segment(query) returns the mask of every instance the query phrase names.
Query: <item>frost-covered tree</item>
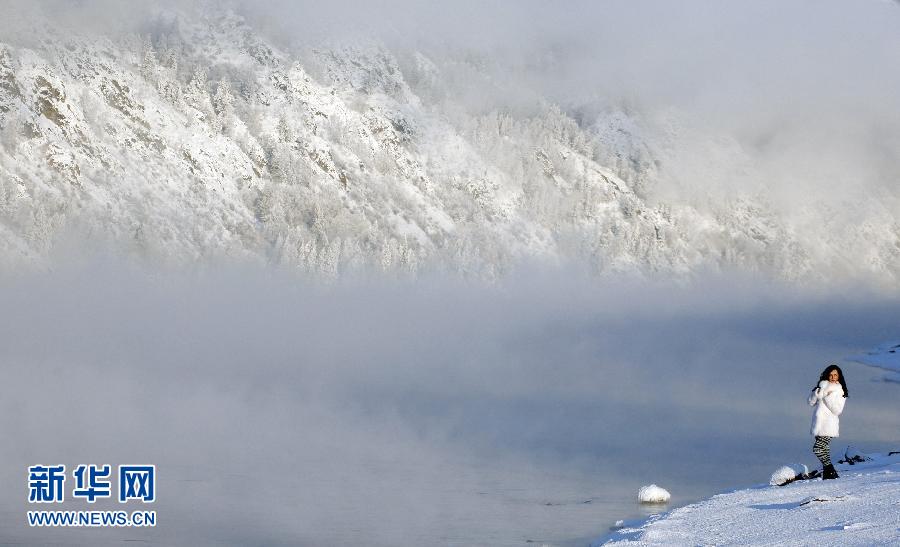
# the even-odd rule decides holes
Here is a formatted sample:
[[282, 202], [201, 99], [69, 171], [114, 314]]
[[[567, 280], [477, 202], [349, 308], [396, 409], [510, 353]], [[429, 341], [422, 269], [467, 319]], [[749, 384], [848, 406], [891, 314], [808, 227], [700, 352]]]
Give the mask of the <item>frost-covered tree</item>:
[[217, 85], [216, 91], [212, 99], [212, 106], [217, 118], [217, 124], [221, 130], [229, 126], [234, 116], [234, 105], [235, 99], [232, 93], [228, 80], [222, 78]]
[[[674, 202], [654, 189], [666, 165], [668, 136], [650, 138], [643, 120], [625, 107], [563, 108], [540, 96], [503, 103], [509, 83], [498, 81], [488, 60], [450, 52], [430, 58], [418, 52], [400, 52], [401, 61], [383, 45], [321, 47], [301, 52], [283, 50], [231, 11], [218, 17], [162, 16], [141, 39], [75, 40], [51, 30], [41, 45], [28, 50], [5, 44], [0, 50], [0, 234], [9, 239], [0, 248], [46, 256], [60, 226], [90, 226], [92, 233], [120, 234], [129, 241], [128, 251], [197, 260], [220, 253], [260, 257], [313, 273], [339, 275], [346, 270], [400, 272], [440, 269], [476, 276], [497, 276], [521, 258], [570, 258], [590, 262], [598, 271], [689, 272], [697, 268], [738, 266], [798, 279], [858, 263], [893, 280], [900, 269], [897, 196], [881, 196], [881, 203], [848, 204], [827, 217], [869, 218], [869, 226], [821, 221], [818, 204], [803, 213], [777, 211], [759, 195], [742, 196], [744, 203]], [[735, 176], [752, 176], [755, 168], [738, 145], [726, 146], [710, 138], [710, 160], [732, 167]], [[470, 97], [464, 90], [489, 89], [491, 97]], [[817, 225], [815, 238], [804, 226]]]

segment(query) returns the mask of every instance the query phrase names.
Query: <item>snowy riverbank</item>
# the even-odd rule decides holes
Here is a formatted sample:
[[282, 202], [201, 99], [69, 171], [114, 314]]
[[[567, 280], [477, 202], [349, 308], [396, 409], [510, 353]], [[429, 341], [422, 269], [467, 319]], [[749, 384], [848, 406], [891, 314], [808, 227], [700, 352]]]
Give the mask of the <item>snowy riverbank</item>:
[[836, 467], [841, 476], [838, 480], [828, 481], [815, 480], [795, 482], [782, 487], [765, 485], [720, 494], [703, 501], [676, 509], [620, 529], [594, 542], [592, 546], [604, 544], [655, 545], [704, 544], [779, 545], [875, 545], [900, 544], [900, 453], [868, 455], [873, 460], [853, 465], [841, 464]]
[[892, 373], [885, 376], [884, 381], [900, 383], [900, 340], [895, 340], [880, 345], [862, 354], [848, 357], [847, 360], [888, 371]]

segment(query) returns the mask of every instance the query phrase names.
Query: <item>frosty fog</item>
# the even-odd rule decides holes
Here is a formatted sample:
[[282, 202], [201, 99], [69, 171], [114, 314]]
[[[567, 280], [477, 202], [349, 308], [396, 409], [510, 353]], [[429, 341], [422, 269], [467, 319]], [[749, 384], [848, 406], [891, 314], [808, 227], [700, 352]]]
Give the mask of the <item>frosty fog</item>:
[[[900, 9], [891, 2], [755, 2], [751, 5], [653, 2], [458, 3], [442, 8], [422, 2], [229, 4], [265, 43], [278, 45], [320, 85], [330, 69], [314, 56], [346, 42], [375, 43], [395, 59], [417, 102], [395, 106], [427, 129], [436, 127], [476, 151], [500, 150], [495, 156], [443, 156], [445, 142], [423, 130], [407, 147], [436, 180], [436, 194], [457, 223], [413, 251], [447, 261], [436, 266], [423, 259], [417, 276], [389, 261], [393, 201], [357, 225], [366, 265], [343, 276], [340, 263], [317, 279], [318, 258], [336, 238], [327, 214], [303, 201], [268, 201], [274, 189], [326, 198], [339, 183], [304, 180], [306, 172], [321, 176], [294, 134], [282, 139], [252, 87], [272, 82], [221, 62], [209, 71], [210, 81], [190, 75], [206, 61], [197, 42], [179, 41], [175, 13], [218, 13], [220, 4], [166, 2], [142, 8], [121, 1], [41, 2], [15, 2], [0, 27], [2, 61], [52, 63], [64, 56], [18, 26], [29, 17], [49, 17], [55, 30], [97, 36], [100, 49], [122, 47], [133, 96], [157, 99], [158, 89], [194, 89], [205, 106], [216, 89], [251, 89], [234, 118], [257, 132], [262, 170], [255, 187], [217, 211], [210, 201], [176, 201], [206, 183], [170, 184], [172, 203], [123, 192], [144, 169], [91, 175], [42, 190], [44, 172], [21, 165], [21, 149], [41, 158], [59, 124], [46, 120], [46, 136], [29, 136], [27, 108], [13, 109], [0, 137], [0, 241], [9, 252], [0, 263], [0, 361], [3, 365], [0, 520], [0, 541], [114, 542], [143, 539], [167, 544], [520, 545], [527, 540], [583, 544], [618, 519], [641, 513], [632, 500], [639, 486], [655, 482], [671, 490], [676, 505], [736, 484], [762, 482], [776, 466], [808, 456], [808, 410], [801, 397], [821, 365], [895, 337], [900, 318], [900, 197], [897, 192], [900, 102]], [[27, 530], [23, 472], [29, 464], [151, 461], [159, 467], [159, 525], [153, 530]], [[562, 156], [535, 153], [551, 136], [562, 119], [596, 156], [629, 173], [633, 206], [609, 207], [625, 220], [610, 223], [620, 240], [643, 211], [682, 207], [670, 236], [646, 223], [641, 240], [601, 247], [598, 261], [572, 251], [607, 225], [566, 232], [575, 212]], [[854, 397], [835, 454], [849, 443], [865, 448], [896, 441], [896, 388], [862, 366], [845, 365]], [[531, 204], [508, 219], [479, 202], [491, 188], [469, 184], [441, 194], [473, 157], [475, 175], [515, 183], [517, 174], [537, 177]], [[84, 127], [102, 133], [118, 113], [89, 90], [70, 100], [86, 112]], [[246, 207], [248, 219], [226, 245], [194, 224]], [[161, 131], [169, 147], [144, 157], [181, 174], [188, 145]], [[322, 85], [321, 97], [345, 92], [351, 116], [379, 106], [360, 90]], [[375, 199], [410, 186], [391, 163], [379, 176]], [[188, 99], [152, 102], [181, 121], [194, 119]], [[294, 262], [283, 249], [296, 232], [316, 248]], [[339, 150], [349, 130], [335, 123], [322, 131]], [[475, 257], [470, 265], [452, 261], [454, 237]], [[122, 209], [78, 198], [79, 183]], [[311, 164], [291, 173], [279, 161], [292, 154]], [[441, 68], [437, 77], [417, 70], [420, 53]], [[647, 240], [666, 259], [654, 262], [637, 251]], [[166, 82], [141, 75], [144, 53], [151, 74], [168, 73]], [[196, 149], [229, 135], [225, 123]], [[527, 229], [543, 235], [541, 252], [531, 247]], [[519, 124], [519, 134], [500, 135], [506, 120]], [[366, 179], [352, 181], [342, 191], [368, 187]], [[14, 77], [16, 93], [32, 80]], [[390, 132], [394, 118], [376, 119]]]

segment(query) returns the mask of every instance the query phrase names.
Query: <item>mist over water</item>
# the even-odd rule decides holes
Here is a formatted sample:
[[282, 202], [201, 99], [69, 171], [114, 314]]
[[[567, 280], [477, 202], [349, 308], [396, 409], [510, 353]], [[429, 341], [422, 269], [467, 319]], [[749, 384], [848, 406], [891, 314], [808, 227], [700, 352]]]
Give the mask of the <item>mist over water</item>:
[[[690, 286], [591, 278], [568, 270], [531, 271], [492, 286], [437, 279], [416, 282], [374, 281], [314, 285], [271, 271], [224, 267], [214, 274], [148, 273], [106, 264], [96, 267], [4, 280], [0, 294], [0, 359], [4, 363], [2, 477], [2, 541], [104, 543], [136, 538], [173, 543], [521, 545], [528, 540], [565, 544], [603, 535], [615, 520], [642, 514], [634, 500], [638, 487], [654, 482], [671, 490], [676, 505], [728, 488], [765, 482], [776, 467], [789, 462], [811, 463], [807, 393], [827, 363], [894, 337], [900, 314], [898, 298], [847, 287], [822, 293], [721, 275]], [[28, 530], [26, 467], [39, 463], [111, 463], [156, 463], [158, 470], [157, 528], [150, 530]], [[867, 449], [897, 449], [897, 417], [889, 412], [898, 390], [865, 367], [845, 364], [851, 394], [835, 453], [848, 443]], [[115, 504], [68, 501], [62, 509], [118, 509]]]

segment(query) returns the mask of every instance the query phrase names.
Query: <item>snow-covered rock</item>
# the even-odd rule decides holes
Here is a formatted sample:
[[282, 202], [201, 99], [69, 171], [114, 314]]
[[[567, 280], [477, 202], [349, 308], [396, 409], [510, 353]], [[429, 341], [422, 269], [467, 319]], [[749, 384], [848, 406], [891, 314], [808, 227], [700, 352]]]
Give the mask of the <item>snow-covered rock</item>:
[[[771, 475], [769, 485], [780, 486], [789, 483], [796, 479], [806, 479], [810, 477], [810, 470], [805, 464], [793, 464], [791, 465], [783, 466], [779, 468]], [[815, 471], [811, 474], [817, 476]]]
[[638, 498], [641, 503], [665, 503], [669, 501], [671, 497], [670, 493], [666, 490], [654, 484], [647, 485], [640, 488], [638, 494]]
[[796, 477], [798, 473], [795, 469], [789, 466], [782, 466], [775, 471], [771, 476], [769, 484], [778, 486], [787, 483]]

